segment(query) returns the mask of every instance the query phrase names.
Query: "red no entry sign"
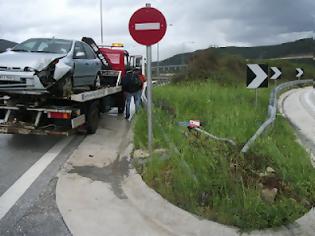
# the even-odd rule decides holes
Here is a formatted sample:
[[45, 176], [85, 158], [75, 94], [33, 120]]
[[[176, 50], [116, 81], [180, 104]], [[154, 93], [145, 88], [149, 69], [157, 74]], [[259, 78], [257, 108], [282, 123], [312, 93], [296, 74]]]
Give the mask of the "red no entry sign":
[[140, 44], [148, 46], [158, 43], [164, 36], [166, 32], [167, 26], [166, 20], [163, 14], [158, 10], [154, 8], [150, 7], [145, 7], [136, 11], [132, 16], [129, 22], [129, 31], [133, 39]]

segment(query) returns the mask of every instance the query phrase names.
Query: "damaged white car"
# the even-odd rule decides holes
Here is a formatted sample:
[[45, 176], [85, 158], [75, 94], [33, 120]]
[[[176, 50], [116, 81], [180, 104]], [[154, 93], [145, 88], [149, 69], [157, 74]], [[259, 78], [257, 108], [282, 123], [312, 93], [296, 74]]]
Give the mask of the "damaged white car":
[[17, 94], [51, 94], [55, 96], [69, 96], [75, 87], [87, 87], [92, 89], [100, 86], [100, 71], [102, 67], [101, 61], [97, 57], [88, 44], [80, 41], [49, 38], [34, 38], [25, 41], [6, 52], [0, 54], [0, 93]]

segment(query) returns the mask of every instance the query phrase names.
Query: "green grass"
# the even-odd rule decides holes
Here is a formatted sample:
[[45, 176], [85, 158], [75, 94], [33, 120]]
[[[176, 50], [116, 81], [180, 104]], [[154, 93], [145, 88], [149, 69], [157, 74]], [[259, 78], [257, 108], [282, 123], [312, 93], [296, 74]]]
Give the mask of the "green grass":
[[[243, 230], [260, 229], [282, 225], [292, 222], [305, 213], [315, 204], [315, 172], [312, 166], [307, 153], [297, 142], [293, 130], [286, 120], [279, 115], [273, 127], [260, 138], [244, 157], [239, 154], [241, 147], [253, 134], [266, 118], [270, 89], [259, 90], [258, 106], [255, 108], [255, 92], [235, 84], [229, 86], [210, 80], [206, 80], [167, 85], [169, 86], [154, 89], [154, 148], [167, 148], [167, 158], [162, 159], [155, 154], [145, 165], [138, 168], [146, 183], [171, 202], [180, 207], [200, 216], [226, 224], [237, 226]], [[237, 142], [237, 147], [208, 139], [182, 127], [178, 126], [177, 122], [190, 120], [195, 119], [204, 121], [203, 129], [217, 136], [231, 138]], [[259, 176], [268, 166], [276, 170], [276, 175], [266, 185], [278, 187], [279, 191], [275, 203], [266, 203], [260, 196], [261, 188], [259, 184], [267, 180]], [[146, 115], [144, 110], [137, 115], [134, 125], [134, 140], [136, 148], [145, 148], [147, 139], [146, 132]], [[234, 79], [232, 74], [227, 73], [221, 76], [226, 82]]]

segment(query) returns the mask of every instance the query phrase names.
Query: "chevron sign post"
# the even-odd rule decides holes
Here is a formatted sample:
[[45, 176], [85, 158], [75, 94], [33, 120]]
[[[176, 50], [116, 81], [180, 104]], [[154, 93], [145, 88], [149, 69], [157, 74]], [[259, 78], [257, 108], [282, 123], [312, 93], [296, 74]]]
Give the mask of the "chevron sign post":
[[304, 70], [301, 68], [296, 68], [296, 76], [299, 80], [304, 74]]
[[257, 109], [258, 101], [258, 88], [267, 88], [268, 86], [268, 65], [262, 64], [248, 64], [247, 67], [247, 88], [250, 89], [255, 89], [256, 98], [255, 102], [255, 106]]

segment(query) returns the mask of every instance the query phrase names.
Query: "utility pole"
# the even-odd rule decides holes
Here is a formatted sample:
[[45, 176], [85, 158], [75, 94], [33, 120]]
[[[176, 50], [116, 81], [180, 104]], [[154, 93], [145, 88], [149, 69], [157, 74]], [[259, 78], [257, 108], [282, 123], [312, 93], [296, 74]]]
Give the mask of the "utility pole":
[[101, 32], [101, 44], [103, 44], [103, 13], [102, 0], [100, 0], [100, 18]]

